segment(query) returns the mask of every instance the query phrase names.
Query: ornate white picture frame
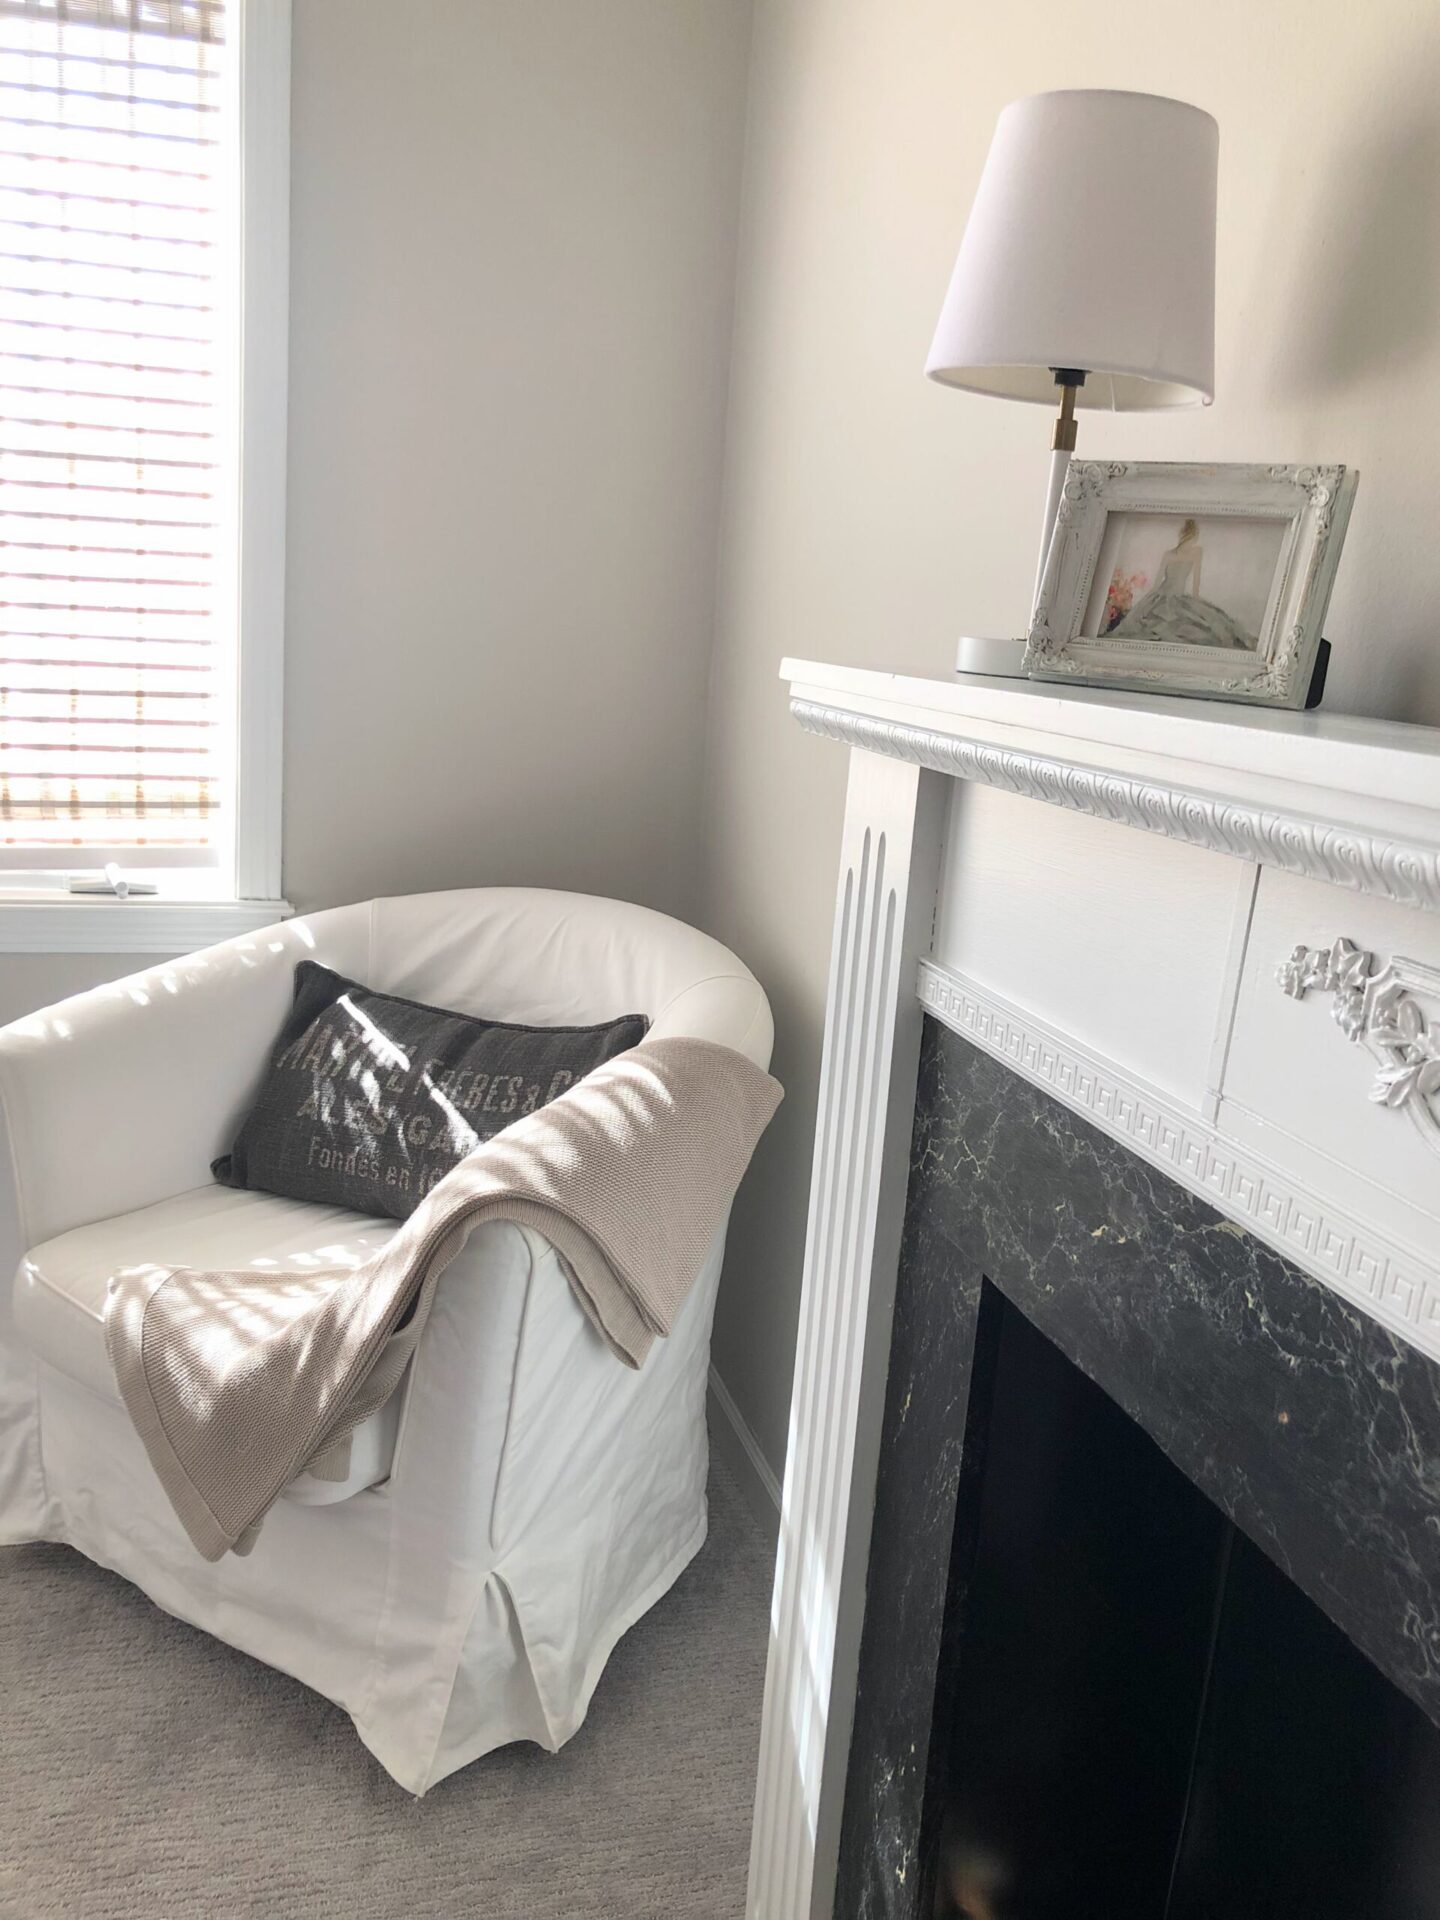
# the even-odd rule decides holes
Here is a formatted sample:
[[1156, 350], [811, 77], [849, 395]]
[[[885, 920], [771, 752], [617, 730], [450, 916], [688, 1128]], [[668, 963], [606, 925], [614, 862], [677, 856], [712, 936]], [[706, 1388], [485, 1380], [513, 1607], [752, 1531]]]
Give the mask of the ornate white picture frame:
[[1023, 662], [1031, 677], [1300, 708], [1305, 702], [1359, 473], [1345, 467], [1076, 462], [1070, 466]]

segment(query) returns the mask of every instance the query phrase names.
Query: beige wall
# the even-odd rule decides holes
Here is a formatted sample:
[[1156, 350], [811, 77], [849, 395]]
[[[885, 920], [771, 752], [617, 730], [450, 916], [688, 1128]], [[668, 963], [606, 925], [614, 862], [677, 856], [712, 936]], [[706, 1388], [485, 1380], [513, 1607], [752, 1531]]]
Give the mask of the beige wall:
[[[1049, 437], [1042, 412], [934, 388], [920, 371], [996, 113], [1013, 96], [1058, 85], [1118, 85], [1179, 95], [1212, 110], [1221, 124], [1217, 405], [1201, 414], [1081, 420], [1081, 453], [1155, 458], [1342, 460], [1360, 467], [1362, 482], [1327, 630], [1336, 647], [1327, 706], [1440, 723], [1440, 572], [1434, 565], [1433, 463], [1440, 434], [1440, 16], [1432, 0], [1210, 0], [1202, 8], [1172, 0], [1036, 0], [984, 10], [946, 0], [769, 0], [757, 9], [706, 800], [705, 923], [756, 966], [774, 1000], [786, 1102], [737, 1210], [715, 1348], [722, 1375], [773, 1464], [783, 1458], [845, 754], [796, 730], [774, 675], [782, 652], [944, 674], [957, 632], [1016, 632], [1027, 610]], [[1126, 236], [1096, 232], [1123, 278]]]
[[615, 893], [684, 914], [693, 911], [705, 679], [710, 643], [750, 0], [296, 0], [294, 11], [285, 888], [298, 908], [447, 885], [529, 883]]

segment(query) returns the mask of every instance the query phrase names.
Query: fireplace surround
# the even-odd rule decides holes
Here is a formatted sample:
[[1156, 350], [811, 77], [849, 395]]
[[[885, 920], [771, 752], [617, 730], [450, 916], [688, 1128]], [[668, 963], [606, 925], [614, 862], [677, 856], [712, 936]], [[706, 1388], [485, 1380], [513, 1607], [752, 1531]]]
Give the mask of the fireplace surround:
[[[1301, 1810], [1316, 1809], [1300, 1867], [1318, 1878], [1288, 1906], [1248, 1885], [1211, 1911], [1302, 1913], [1310, 1920], [1440, 1914], [1440, 1850], [1413, 1816], [1440, 1780], [1440, 1533], [1435, 1524], [1435, 1468], [1440, 1459], [1440, 1367], [1022, 1077], [931, 1019], [923, 1036], [907, 1211], [894, 1313], [834, 1911], [857, 1920], [919, 1920], [963, 1910], [935, 1899], [959, 1726], [968, 1812], [960, 1845], [998, 1878], [1017, 1869], [1005, 1849], [1028, 1838], [1023, 1795], [1043, 1786], [1052, 1801], [1028, 1830], [1060, 1851], [1048, 1872], [1076, 1877], [1062, 1902], [1043, 1873], [976, 1910], [1040, 1920], [1084, 1910], [1143, 1920], [1192, 1913], [1204, 1875], [1248, 1870], [1229, 1834], [1218, 1866], [1186, 1814], [1228, 1520], [1261, 1550], [1241, 1572], [1253, 1587], [1271, 1562], [1374, 1664], [1380, 1704], [1363, 1707], [1385, 1738], [1375, 1771], [1406, 1735], [1406, 1764], [1384, 1783], [1384, 1814], [1336, 1801], [1335, 1770], [1364, 1769], [1364, 1752], [1313, 1753], [1298, 1737], [1319, 1720], [1330, 1659], [1311, 1675], [1304, 1715], [1276, 1699], [1273, 1747], [1286, 1756], [1269, 1852], [1280, 1858]], [[997, 1508], [1011, 1516], [1046, 1478], [1043, 1427], [1066, 1402], [1054, 1370], [1068, 1361], [1155, 1444], [1153, 1466], [1131, 1448], [1113, 1458], [1115, 1512], [1098, 1522], [1122, 1587], [1089, 1607], [1027, 1591], [1015, 1573], [1053, 1578], [1064, 1559], [1019, 1555], [978, 1595], [973, 1589], [991, 1437], [1003, 1421], [1031, 1450]], [[1046, 1756], [1065, 1730], [1064, 1684], [1097, 1645], [1111, 1607], [1118, 1672], [1102, 1675], [1092, 1710], [1106, 1720], [1067, 1755]], [[1019, 1679], [998, 1707], [1019, 1722], [1004, 1796], [985, 1780], [986, 1673], [1008, 1656]], [[1084, 1786], [1045, 1773], [1086, 1753], [1110, 1775], [1090, 1796], [1093, 1822], [1063, 1843], [1066, 1801], [1087, 1805]], [[1056, 1356], [1038, 1370], [1004, 1358], [1008, 1314]], [[1034, 1631], [1027, 1651], [997, 1646], [996, 1588]], [[1254, 1764], [1254, 1729], [1208, 1763], [1221, 1779]], [[1429, 1889], [1388, 1907], [1374, 1890], [1388, 1874], [1412, 1888], [1429, 1865]], [[1042, 1638], [1079, 1612], [1087, 1640], [1069, 1651]], [[1244, 1797], [1262, 1832], [1268, 1778]], [[1002, 1399], [1010, 1391], [1048, 1389], [1039, 1404], [1018, 1408]], [[1111, 1846], [1105, 1810], [1136, 1823]], [[1094, 1553], [1076, 1576], [1095, 1588]], [[1013, 1769], [1038, 1751], [1032, 1780]], [[1051, 1701], [1029, 1698], [1042, 1676]]]
[[[993, 1111], [1023, 1115], [1031, 1153], [1065, 1133], [1074, 1169], [1084, 1140], [1107, 1168], [1081, 1241], [1058, 1251], [1068, 1203], [1035, 1213], [1036, 1167], [1017, 1157], [1003, 1196], [1033, 1230], [1023, 1262], [989, 1216], [990, 1245], [971, 1244], [958, 1298], [988, 1281], [1040, 1327], [1062, 1296], [1077, 1323], [1056, 1342], [1117, 1404], [1163, 1362], [1175, 1399], [1138, 1408], [1159, 1446], [1224, 1519], [1286, 1570], [1423, 1718], [1440, 1661], [1432, 1539], [1440, 1525], [1440, 1449], [1430, 1406], [1440, 1326], [1440, 731], [1335, 716], [1261, 713], [1210, 703], [962, 678], [950, 682], [787, 661], [792, 713], [805, 731], [848, 748], [849, 760], [747, 1903], [750, 1920], [849, 1920], [858, 1908], [850, 1810], [885, 1796], [920, 1807], [927, 1745], [914, 1716], [878, 1741], [861, 1642], [901, 1638], [881, 1546], [897, 1510], [884, 1417], [905, 1330], [901, 1251], [920, 1244], [906, 1221], [923, 1023], [941, 1029], [1007, 1088]], [[929, 1575], [964, 1539], [966, 1452], [950, 1435], [958, 1492], [934, 1477], [895, 1574], [910, 1605], [946, 1589]], [[872, 1819], [867, 1844], [902, 1886], [918, 1871], [921, 1821]], [[984, 1135], [960, 1137], [951, 1226], [975, 1220]], [[1136, 1237], [1124, 1223], [1144, 1195], [1170, 1229], [1170, 1251], [1141, 1278]], [[933, 1698], [942, 1642], [938, 1615], [915, 1665]], [[949, 1387], [968, 1410], [968, 1360]], [[1027, 1314], [1025, 1272], [1045, 1274]]]

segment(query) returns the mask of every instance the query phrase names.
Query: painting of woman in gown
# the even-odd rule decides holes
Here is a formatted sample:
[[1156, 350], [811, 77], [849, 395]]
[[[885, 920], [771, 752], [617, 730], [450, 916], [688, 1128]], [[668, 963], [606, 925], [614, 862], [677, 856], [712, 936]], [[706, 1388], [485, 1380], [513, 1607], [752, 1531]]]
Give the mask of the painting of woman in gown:
[[1127, 610], [1109, 630], [1107, 636], [1230, 650], [1254, 650], [1258, 640], [1220, 606], [1201, 597], [1203, 549], [1196, 520], [1191, 517], [1184, 522], [1177, 544], [1159, 558], [1157, 583]]

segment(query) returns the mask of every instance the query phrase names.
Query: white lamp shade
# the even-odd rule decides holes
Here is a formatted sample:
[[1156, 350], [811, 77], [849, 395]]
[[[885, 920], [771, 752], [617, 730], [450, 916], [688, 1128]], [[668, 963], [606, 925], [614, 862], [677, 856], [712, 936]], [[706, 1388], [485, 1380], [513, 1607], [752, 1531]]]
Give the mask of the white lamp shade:
[[1054, 405], [1054, 367], [1084, 370], [1088, 378], [1076, 397], [1080, 407], [1133, 410], [1195, 405], [1213, 398], [1214, 273], [1218, 128], [1212, 117], [1191, 105], [1157, 96], [1101, 89], [1042, 93], [1007, 105], [999, 118], [925, 370], [952, 387]]

